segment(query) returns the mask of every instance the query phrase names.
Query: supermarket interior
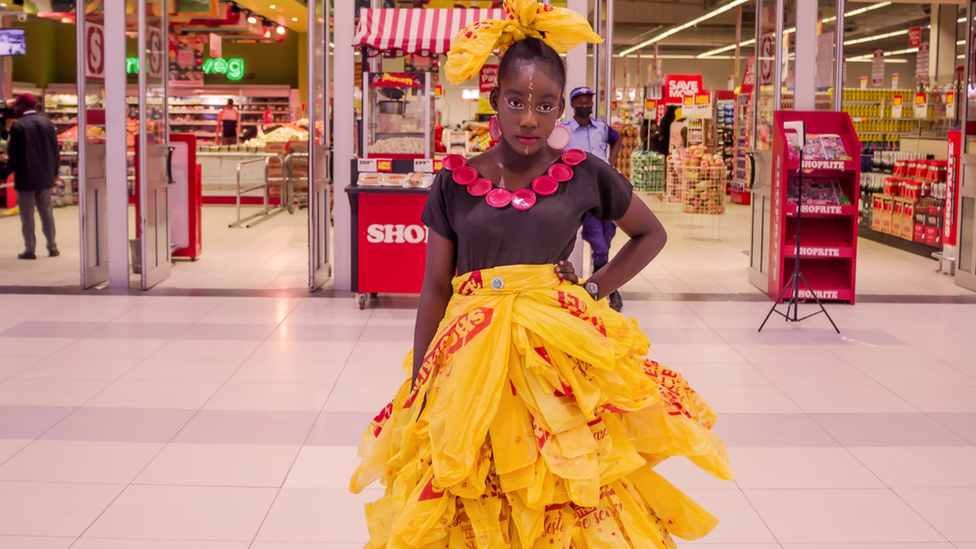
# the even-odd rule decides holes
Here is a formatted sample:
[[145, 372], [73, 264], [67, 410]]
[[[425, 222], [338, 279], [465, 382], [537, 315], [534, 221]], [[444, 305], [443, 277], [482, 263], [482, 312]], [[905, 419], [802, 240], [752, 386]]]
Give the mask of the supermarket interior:
[[[30, 3], [9, 13], [5, 34], [23, 45], [2, 61], [6, 125], [13, 123], [12, 99], [29, 92], [57, 128], [61, 157], [53, 201], [60, 256], [57, 260], [18, 261], [22, 247], [12, 178], [0, 188], [0, 286], [81, 288], [102, 287], [304, 291], [323, 288], [365, 296], [419, 292], [425, 245], [368, 236], [370, 226], [417, 227], [431, 179], [449, 154], [470, 158], [494, 144], [487, 129], [499, 57], [492, 56], [476, 78], [456, 86], [447, 83], [443, 67], [453, 34], [464, 25], [504, 13], [500, 1], [354, 3], [331, 8], [328, 22], [302, 2], [212, 2], [174, 3], [165, 19], [153, 3], [127, 2], [123, 57], [98, 1], [86, 6], [85, 32], [78, 36], [74, 5]], [[772, 113], [796, 110], [847, 114], [808, 123], [804, 160], [844, 161], [844, 169], [806, 169], [803, 212], [811, 216], [801, 256], [810, 262], [806, 274], [819, 298], [851, 303], [856, 295], [968, 295], [972, 290], [971, 215], [963, 173], [963, 112], [955, 100], [965, 77], [965, 9], [956, 3], [846, 2], [788, 3], [737, 1], [677, 4], [666, 14], [655, 3], [625, 2], [612, 13], [612, 48], [591, 45], [565, 53], [570, 86], [587, 84], [598, 91], [594, 118], [606, 119], [623, 137], [615, 163], [673, 234], [662, 259], [624, 290], [630, 292], [775, 294], [790, 272], [769, 281], [778, 264], [795, 255], [787, 240], [774, 244], [770, 236], [795, 223], [796, 207], [773, 208], [780, 192], [793, 205], [796, 189], [774, 188], [777, 139], [796, 139]], [[660, 121], [669, 104], [679, 107], [668, 154], [649, 150], [643, 120]], [[121, 152], [112, 153], [110, 96], [125, 101], [125, 210], [118, 178]], [[140, 215], [160, 171], [174, 176], [163, 216]], [[138, 150], [182, 142], [163, 171], [140, 164]], [[606, 34], [606, 8], [569, 0]], [[378, 267], [393, 252], [410, 274], [395, 281]], [[140, 237], [164, 219], [169, 245]], [[590, 268], [581, 243], [573, 257], [585, 273]], [[796, 23], [806, 18], [817, 21], [810, 31]], [[169, 47], [161, 48], [164, 24]], [[150, 184], [141, 190], [141, 169]], [[151, 69], [140, 79], [140, 62]]]
[[[106, 191], [86, 200], [81, 181], [103, 175], [90, 167], [105, 157], [108, 84], [112, 80], [102, 11], [97, 2], [87, 7], [86, 40], [77, 37], [75, 10], [28, 3], [3, 32], [20, 38], [24, 47], [4, 58], [4, 93], [8, 101], [28, 92], [57, 127], [61, 156], [54, 214], [62, 256], [56, 261], [19, 262], [20, 243], [15, 194], [9, 183], [0, 189], [4, 228], [0, 235], [0, 286], [137, 287], [273, 290], [333, 289], [365, 295], [418, 292], [425, 248], [360, 237], [373, 225], [418, 226], [429, 183], [447, 155], [472, 156], [490, 147], [488, 93], [495, 84], [498, 57], [492, 56], [476, 78], [457, 86], [447, 83], [443, 66], [452, 35], [464, 25], [502, 13], [501, 2], [422, 2], [418, 5], [335, 6], [327, 24], [309, 24], [309, 8], [292, 0], [276, 4], [213, 1], [167, 13], [168, 48], [152, 49], [164, 18], [147, 2], [141, 30], [135, 1], [127, 10], [124, 66], [126, 113], [126, 215]], [[780, 191], [795, 203], [788, 189], [772, 188], [777, 139], [787, 136], [773, 112], [799, 110], [847, 113], [812, 133], [824, 118], [807, 125], [806, 159], [844, 160], [844, 170], [820, 170], [804, 183], [809, 233], [801, 255], [811, 262], [806, 274], [820, 297], [850, 303], [856, 294], [966, 294], [973, 290], [967, 267], [972, 253], [955, 245], [960, 222], [967, 243], [972, 226], [960, 182], [963, 109], [956, 109], [956, 95], [965, 77], [965, 10], [952, 3], [848, 2], [840, 15], [835, 1], [778, 7], [771, 0], [718, 2], [703, 14], [693, 3], [677, 5], [668, 16], [630, 1], [616, 9], [611, 48], [595, 46], [565, 53], [570, 82], [590, 84], [599, 91], [596, 118], [607, 118], [624, 140], [614, 166], [630, 180], [675, 236], [661, 261], [628, 291], [777, 294], [768, 274], [794, 250], [770, 258], [772, 226], [793, 226], [796, 210], [771, 209]], [[142, 262], [159, 256], [141, 236], [155, 221], [143, 219], [139, 161], [141, 117], [148, 128], [185, 144], [176, 153], [179, 174], [167, 200], [169, 246], [162, 270]], [[669, 104], [680, 107], [669, 156], [650, 151], [640, 133], [644, 119], [660, 120]], [[375, 270], [391, 251], [406, 262], [410, 275], [396, 283]], [[82, 55], [106, 61], [78, 84]], [[323, 74], [331, 64], [350, 73], [337, 88]], [[140, 96], [140, 62], [148, 63], [145, 98]], [[811, 34], [795, 24], [807, 15], [817, 20]], [[674, 32], [656, 37], [651, 24], [674, 25]], [[118, 220], [103, 228], [91, 221], [99, 215]], [[82, 147], [100, 159], [79, 163]], [[316, 110], [315, 133], [309, 138], [309, 113]], [[327, 37], [327, 53], [309, 34]], [[233, 101], [230, 127], [223, 111]], [[335, 26], [337, 16], [352, 24]]]

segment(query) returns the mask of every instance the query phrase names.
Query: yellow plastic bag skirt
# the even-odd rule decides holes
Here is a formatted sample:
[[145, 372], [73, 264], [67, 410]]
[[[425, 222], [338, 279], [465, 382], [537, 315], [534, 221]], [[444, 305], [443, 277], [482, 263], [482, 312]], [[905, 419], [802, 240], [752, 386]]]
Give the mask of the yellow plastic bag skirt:
[[[394, 398], [367, 427], [359, 450], [362, 462], [351, 480], [351, 490], [357, 493], [379, 478], [386, 487], [385, 496], [366, 507], [371, 549], [558, 548], [594, 549], [675, 548], [671, 534], [686, 539], [699, 539], [718, 524], [715, 518], [654, 471], [654, 466], [671, 456], [684, 456], [719, 479], [733, 478], [722, 440], [710, 430], [716, 418], [705, 401], [677, 373], [644, 358], [650, 343], [634, 322], [611, 310], [604, 301], [597, 303], [580, 287], [557, 279], [552, 265], [502, 267], [470, 273], [453, 280], [454, 295], [426, 355], [414, 389], [408, 377]], [[408, 354], [403, 365], [409, 377], [414, 359]]]

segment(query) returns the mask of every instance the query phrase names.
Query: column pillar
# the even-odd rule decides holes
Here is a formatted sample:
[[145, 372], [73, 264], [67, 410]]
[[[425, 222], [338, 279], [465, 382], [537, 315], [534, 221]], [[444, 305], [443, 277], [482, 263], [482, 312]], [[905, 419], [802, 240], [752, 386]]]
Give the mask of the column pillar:
[[815, 111], [815, 96], [816, 88], [815, 71], [810, 69], [816, 66], [816, 60], [818, 8], [818, 1], [807, 0], [796, 3], [796, 19], [794, 73], [794, 109], [798, 111]]
[[[355, 153], [355, 144], [352, 138], [355, 132], [354, 86], [338, 84], [335, 88], [333, 114], [335, 133], [334, 146], [333, 179], [334, 204], [333, 211], [334, 225], [333, 230], [334, 242], [333, 273], [335, 290], [351, 291], [351, 211], [348, 196], [344, 191], [351, 178], [351, 161]], [[334, 2], [334, 52], [334, 82], [347, 82], [353, 78], [355, 71], [355, 55], [352, 47], [355, 23], [355, 2], [344, 0]]]
[[[568, 107], [568, 93], [574, 88], [587, 85], [587, 69], [586, 64], [587, 44], [584, 43], [566, 53], [567, 82], [566, 83], [567, 105]], [[587, 0], [567, 0], [567, 8], [578, 13], [586, 17], [588, 10], [588, 4]]]
[[[569, 103], [569, 92], [577, 87], [587, 86], [587, 43], [584, 43], [566, 53], [567, 80], [565, 93], [566, 101], [566, 118], [573, 117]], [[584, 242], [579, 231], [577, 237], [575, 247], [569, 259], [578, 274], [581, 278], [589, 274], [590, 268], [589, 262], [584, 261]], [[588, 11], [588, 0], [567, 0], [567, 8], [581, 14], [586, 18]]]
[[930, 84], [944, 86], [952, 82], [956, 65], [956, 50], [958, 9], [956, 5], [942, 4], [932, 4], [930, 18], [930, 62]]
[[[109, 275], [109, 286], [115, 288], [129, 288], [128, 199], [126, 141], [127, 90], [126, 55], [126, 25], [125, 2], [121, 0], [107, 0], [104, 9], [105, 106], [106, 162], [107, 247]], [[84, 78], [84, 74], [79, 74], [79, 78]]]

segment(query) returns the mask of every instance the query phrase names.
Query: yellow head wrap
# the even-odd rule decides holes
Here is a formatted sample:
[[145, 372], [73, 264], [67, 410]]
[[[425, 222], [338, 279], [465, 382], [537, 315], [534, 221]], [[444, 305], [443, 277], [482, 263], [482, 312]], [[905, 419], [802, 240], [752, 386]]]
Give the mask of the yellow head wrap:
[[541, 39], [558, 53], [564, 53], [583, 42], [600, 43], [604, 41], [592, 29], [584, 16], [568, 9], [539, 4], [536, 0], [503, 0], [507, 16], [505, 20], [482, 20], [465, 27], [453, 39], [445, 69], [449, 82], [456, 85], [473, 78], [480, 70], [494, 50], [505, 51], [516, 41], [531, 37]]

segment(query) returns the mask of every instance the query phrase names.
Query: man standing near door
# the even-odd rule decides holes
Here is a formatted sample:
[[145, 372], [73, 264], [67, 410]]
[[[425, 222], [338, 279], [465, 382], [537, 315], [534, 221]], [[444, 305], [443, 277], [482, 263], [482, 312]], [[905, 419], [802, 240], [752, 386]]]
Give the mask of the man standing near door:
[[22, 231], [26, 249], [17, 258], [28, 260], [36, 259], [35, 250], [36, 242], [34, 216], [34, 210], [38, 210], [50, 257], [60, 256], [55, 239], [55, 227], [51, 199], [57, 178], [60, 156], [55, 125], [47, 118], [36, 113], [36, 99], [30, 93], [23, 93], [14, 100], [13, 107], [18, 119], [10, 129], [7, 150], [8, 161], [0, 176], [5, 180], [10, 173], [14, 173], [14, 183], [22, 224]]
[[[570, 140], [568, 148], [576, 148], [590, 153], [606, 161], [612, 166], [616, 163], [617, 156], [622, 145], [619, 133], [604, 122], [592, 118], [594, 92], [589, 87], [578, 87], [570, 93], [570, 105], [574, 111], [574, 117], [562, 124], [570, 130]], [[609, 261], [610, 244], [616, 232], [616, 225], [611, 221], [601, 221], [586, 213], [582, 226], [582, 237], [591, 246], [592, 258], [595, 272], [603, 268]], [[622, 309], [622, 298], [616, 290], [608, 296], [610, 306], [618, 312]]]

